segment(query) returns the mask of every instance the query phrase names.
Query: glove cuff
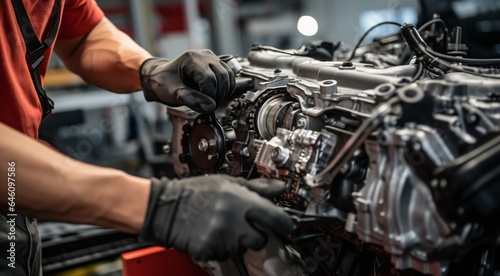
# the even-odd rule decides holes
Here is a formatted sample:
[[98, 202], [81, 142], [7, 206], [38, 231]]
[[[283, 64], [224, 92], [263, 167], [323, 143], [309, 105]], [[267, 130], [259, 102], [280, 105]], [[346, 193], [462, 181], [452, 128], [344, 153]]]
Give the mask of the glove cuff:
[[154, 101], [158, 102], [162, 102], [159, 98], [155, 93], [153, 89], [149, 83], [151, 72], [152, 71], [153, 71], [155, 67], [153, 64], [157, 63], [152, 61], [162, 61], [169, 62], [169, 60], [164, 58], [154, 57], [147, 59], [143, 61], [139, 69], [139, 77], [141, 85], [146, 101], [150, 102]]
[[153, 226], [155, 214], [156, 214], [156, 210], [158, 199], [163, 192], [165, 187], [158, 178], [152, 178], [151, 182], [149, 199], [148, 200], [148, 205], [144, 222], [143, 226], [139, 235], [139, 242], [144, 243], [150, 242], [154, 242], [154, 226]]
[[183, 190], [182, 185], [175, 184], [175, 180], [171, 180], [167, 178], [157, 179], [152, 177], [150, 195], [148, 202], [148, 207], [146, 213], [145, 221], [141, 230], [139, 237], [139, 242], [148, 242], [167, 247], [171, 247], [171, 242], [169, 242], [172, 228], [178, 209]]

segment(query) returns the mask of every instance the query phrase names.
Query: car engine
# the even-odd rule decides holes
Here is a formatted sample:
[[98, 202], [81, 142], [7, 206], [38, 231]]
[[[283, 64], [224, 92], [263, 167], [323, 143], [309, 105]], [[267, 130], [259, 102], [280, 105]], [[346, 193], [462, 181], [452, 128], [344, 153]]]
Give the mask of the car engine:
[[220, 56], [235, 73], [237, 86], [233, 95], [212, 114], [199, 114], [184, 107], [168, 108], [168, 114], [173, 126], [173, 139], [166, 147], [178, 177], [219, 173], [248, 178], [260, 177], [281, 179], [286, 182], [286, 192], [275, 199], [276, 204], [282, 207], [296, 219], [298, 231], [283, 241], [289, 252], [301, 265], [305, 275], [500, 275], [498, 258], [500, 195], [500, 60], [465, 58], [467, 46], [460, 42], [461, 30], [458, 26], [449, 32], [443, 21], [437, 17], [420, 27], [404, 23], [397, 34], [375, 40], [364, 46], [344, 50], [340, 43], [314, 42], [296, 49], [286, 50], [254, 44], [247, 57]]

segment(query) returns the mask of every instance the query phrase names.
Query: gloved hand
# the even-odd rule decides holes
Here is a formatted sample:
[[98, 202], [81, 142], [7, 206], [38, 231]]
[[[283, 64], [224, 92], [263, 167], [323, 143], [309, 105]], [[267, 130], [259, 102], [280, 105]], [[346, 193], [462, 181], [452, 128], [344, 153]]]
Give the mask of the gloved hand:
[[178, 106], [185, 105], [198, 112], [203, 113], [209, 113], [214, 111], [224, 98], [228, 97], [233, 91], [235, 87], [235, 78], [231, 69], [210, 50], [198, 50], [196, 51], [189, 51], [172, 61], [162, 58], [151, 58], [144, 61], [140, 68], [140, 78], [145, 97], [147, 101], [157, 101], [170, 106]]
[[267, 237], [262, 228], [283, 235], [292, 232], [295, 226], [289, 215], [269, 201], [246, 188], [254, 186], [261, 187], [268, 183], [270, 188], [276, 195], [284, 190], [284, 184], [278, 180], [264, 179], [255, 179], [250, 181], [225, 175], [209, 175], [211, 176], [194, 177], [178, 180], [165, 179], [152, 181], [150, 196], [145, 222], [140, 235], [140, 240], [155, 243], [162, 246], [175, 248], [186, 253], [198, 261], [227, 259], [230, 255], [241, 254], [247, 249], [259, 250], [267, 243]]

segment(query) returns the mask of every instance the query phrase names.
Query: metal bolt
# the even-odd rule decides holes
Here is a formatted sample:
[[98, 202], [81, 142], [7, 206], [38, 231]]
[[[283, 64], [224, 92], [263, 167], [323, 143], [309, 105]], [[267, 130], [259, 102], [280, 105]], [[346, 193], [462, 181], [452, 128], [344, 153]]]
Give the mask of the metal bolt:
[[270, 155], [272, 160], [276, 163], [280, 164], [284, 162], [288, 159], [289, 155], [287, 150], [280, 146], [278, 146], [272, 150]]
[[244, 147], [240, 150], [240, 154], [245, 157], [249, 157], [250, 155], [248, 147]]
[[231, 120], [231, 125], [235, 130], [238, 126], [238, 121], [237, 120], [233, 120], [232, 122]]
[[334, 95], [337, 94], [337, 81], [333, 80], [325, 80], [320, 83], [320, 92], [323, 98], [331, 98], [333, 94]]
[[342, 67], [352, 67], [353, 65], [354, 64], [350, 61], [345, 61], [347, 62], [343, 62]]
[[238, 108], [240, 106], [240, 102], [238, 101], [234, 101], [231, 105], [232, 108]]
[[208, 151], [209, 145], [209, 141], [207, 139], [203, 138], [202, 137], [199, 141], [198, 145], [198, 149], [203, 152], [204, 152]]
[[307, 119], [305, 118], [300, 118], [297, 122], [297, 128], [305, 128], [305, 127], [307, 123]]
[[163, 147], [163, 151], [167, 154], [169, 154], [171, 152], [171, 148], [170, 145], [164, 145]]
[[271, 158], [275, 159], [276, 158], [280, 155], [281, 149], [277, 147], [278, 148], [274, 148], [271, 153]]

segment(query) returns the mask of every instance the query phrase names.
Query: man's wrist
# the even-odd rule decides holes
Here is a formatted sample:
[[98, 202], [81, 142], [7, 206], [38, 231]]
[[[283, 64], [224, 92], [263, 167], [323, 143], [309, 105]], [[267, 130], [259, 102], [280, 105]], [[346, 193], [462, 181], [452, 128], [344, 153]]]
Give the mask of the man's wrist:
[[141, 85], [146, 101], [150, 102], [154, 101], [161, 102], [160, 98], [156, 94], [154, 90], [151, 86], [150, 81], [151, 81], [150, 76], [153, 72], [155, 68], [150, 68], [155, 65], [151, 63], [163, 61], [164, 62], [169, 62], [169, 60], [164, 58], [156, 57], [150, 57], [143, 61], [140, 66], [139, 71], [139, 77]]

